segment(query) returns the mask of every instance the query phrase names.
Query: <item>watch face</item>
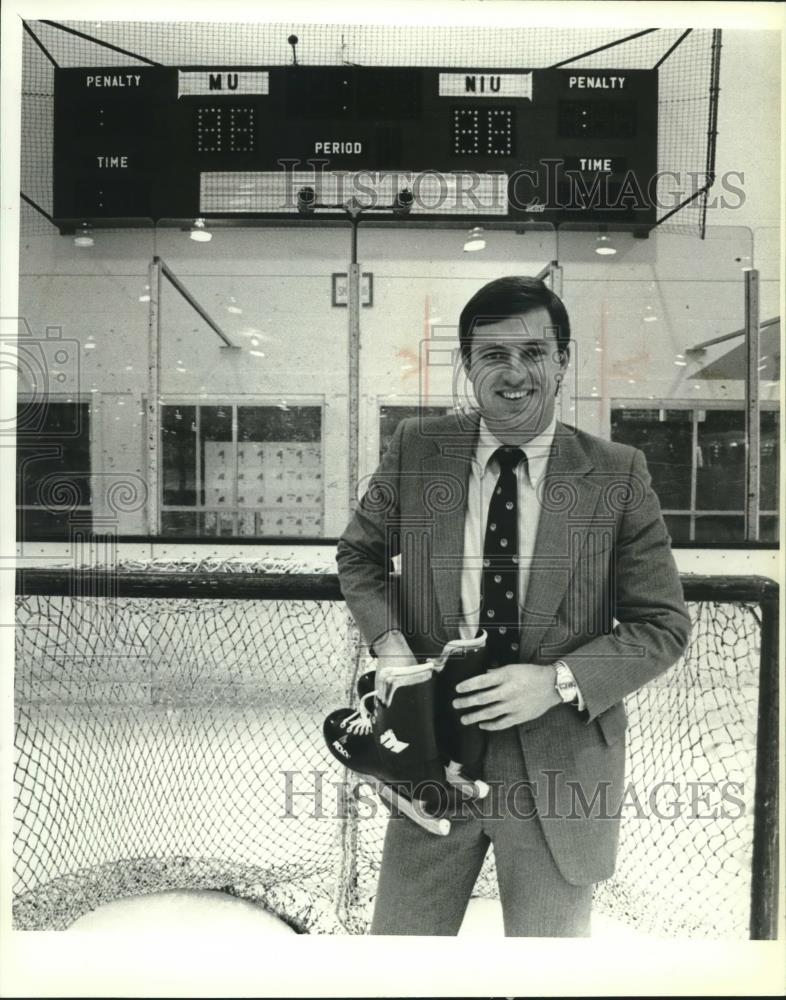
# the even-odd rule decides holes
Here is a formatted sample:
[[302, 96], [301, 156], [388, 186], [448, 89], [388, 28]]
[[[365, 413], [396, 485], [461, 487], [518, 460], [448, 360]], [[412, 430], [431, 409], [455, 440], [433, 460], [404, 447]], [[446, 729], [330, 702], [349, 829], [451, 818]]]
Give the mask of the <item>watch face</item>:
[[564, 682], [557, 685], [557, 688], [562, 699], [567, 702], [573, 700], [577, 695], [577, 684], [569, 682]]
[[560, 697], [564, 703], [569, 703], [575, 700], [578, 696], [578, 686], [569, 669], [565, 664], [560, 663], [556, 664], [556, 674], [557, 674], [555, 687]]

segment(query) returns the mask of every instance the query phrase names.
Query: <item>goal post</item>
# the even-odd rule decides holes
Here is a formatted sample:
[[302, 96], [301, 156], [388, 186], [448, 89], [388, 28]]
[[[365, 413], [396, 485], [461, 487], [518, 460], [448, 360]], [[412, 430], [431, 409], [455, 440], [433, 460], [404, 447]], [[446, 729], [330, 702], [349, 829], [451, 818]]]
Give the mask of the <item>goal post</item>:
[[[215, 569], [151, 563], [141, 568], [67, 569], [33, 567], [17, 569], [17, 604], [14, 919], [18, 929], [65, 928], [83, 913], [117, 897], [175, 888], [218, 888], [258, 902], [302, 932], [363, 932], [368, 926], [387, 813], [354, 777], [330, 758], [322, 745], [321, 724], [329, 710], [350, 703], [358, 671], [365, 669], [360, 641], [333, 573], [272, 572], [248, 563]], [[596, 909], [643, 933], [671, 936], [775, 938], [777, 895], [778, 585], [767, 578], [682, 576], [693, 625], [690, 647], [676, 666], [627, 700], [629, 723], [627, 779], [645, 805], [654, 788], [683, 785], [707, 805], [697, 818], [675, 801], [644, 816], [623, 814], [617, 873], [596, 891]], [[481, 895], [497, 894], [490, 857], [475, 889]]]

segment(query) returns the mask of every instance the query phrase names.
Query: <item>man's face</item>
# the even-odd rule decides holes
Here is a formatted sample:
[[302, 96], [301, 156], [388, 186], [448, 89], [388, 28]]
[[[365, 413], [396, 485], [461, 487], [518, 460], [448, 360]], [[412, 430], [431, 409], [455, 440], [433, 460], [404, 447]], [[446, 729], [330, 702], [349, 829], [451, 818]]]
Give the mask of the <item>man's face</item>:
[[567, 354], [561, 359], [555, 330], [548, 312], [543, 306], [478, 327], [473, 330], [468, 370], [480, 411], [492, 431], [505, 444], [523, 444], [543, 431], [552, 420], [560, 375], [567, 363]]

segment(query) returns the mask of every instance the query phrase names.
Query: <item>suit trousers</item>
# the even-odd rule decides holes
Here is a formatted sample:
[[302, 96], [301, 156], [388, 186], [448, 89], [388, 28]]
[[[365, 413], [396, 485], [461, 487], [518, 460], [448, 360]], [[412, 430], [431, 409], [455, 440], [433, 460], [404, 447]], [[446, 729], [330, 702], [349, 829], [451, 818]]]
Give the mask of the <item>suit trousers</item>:
[[429, 833], [404, 816], [391, 816], [387, 826], [371, 931], [374, 935], [457, 935], [489, 845], [493, 845], [506, 936], [539, 937], [588, 937], [593, 885], [575, 886], [564, 880], [552, 857], [527, 782], [526, 769], [516, 727], [489, 734], [483, 776], [490, 786], [488, 798], [473, 803], [452, 821], [450, 833], [444, 837]]

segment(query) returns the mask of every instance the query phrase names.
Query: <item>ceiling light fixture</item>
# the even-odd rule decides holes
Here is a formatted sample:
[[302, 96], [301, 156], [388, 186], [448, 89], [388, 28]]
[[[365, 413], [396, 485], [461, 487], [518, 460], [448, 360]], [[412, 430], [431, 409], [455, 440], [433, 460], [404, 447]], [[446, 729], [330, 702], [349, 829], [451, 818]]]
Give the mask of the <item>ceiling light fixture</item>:
[[73, 241], [75, 246], [82, 247], [92, 247], [94, 244], [94, 240], [91, 227], [87, 222], [83, 222], [76, 234]]
[[207, 230], [205, 220], [201, 218], [195, 219], [190, 231], [190, 239], [197, 242], [209, 242], [212, 238], [212, 233]]
[[463, 247], [464, 252], [476, 252], [485, 249], [486, 245], [486, 241], [483, 234], [483, 229], [480, 227], [473, 227], [470, 231]]
[[609, 256], [614, 255], [618, 252], [611, 242], [610, 238], [604, 234], [600, 234], [596, 240], [595, 253], [602, 256]]

